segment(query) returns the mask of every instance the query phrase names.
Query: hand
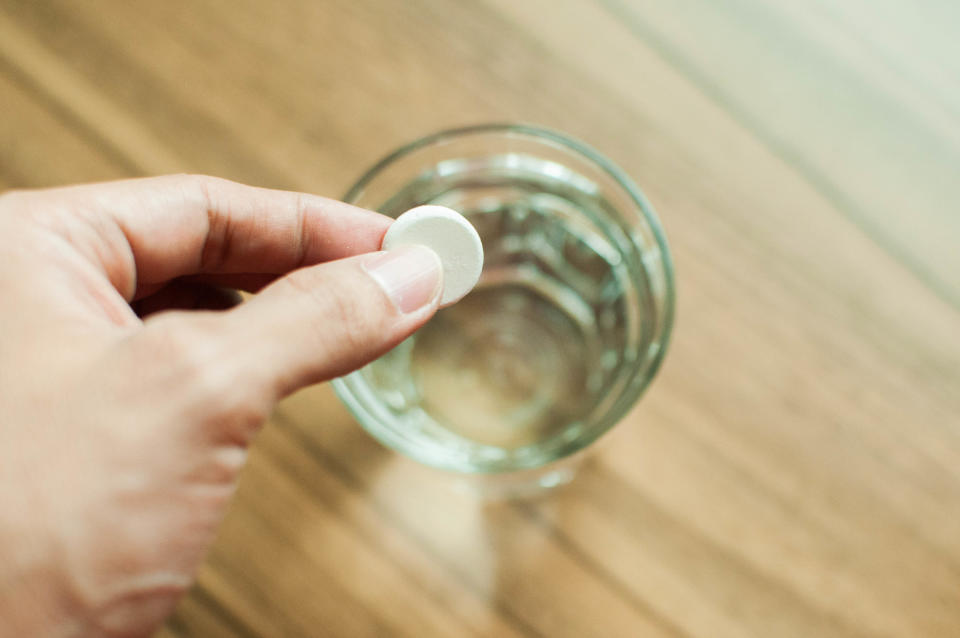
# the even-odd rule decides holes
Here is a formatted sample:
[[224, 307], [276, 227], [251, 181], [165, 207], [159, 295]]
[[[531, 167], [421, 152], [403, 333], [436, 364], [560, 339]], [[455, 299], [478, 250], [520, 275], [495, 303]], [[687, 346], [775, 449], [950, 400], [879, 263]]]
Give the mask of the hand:
[[[315, 196], [254, 188], [208, 177], [173, 176], [40, 191], [11, 192], [0, 197], [0, 620], [0, 636], [140, 636], [154, 631], [186, 588], [214, 533], [245, 457], [246, 447], [277, 401], [298, 388], [348, 372], [381, 355], [421, 326], [435, 311], [441, 285], [439, 260], [432, 251], [420, 247], [374, 255], [391, 220], [378, 214]], [[238, 306], [225, 287], [260, 292]]]

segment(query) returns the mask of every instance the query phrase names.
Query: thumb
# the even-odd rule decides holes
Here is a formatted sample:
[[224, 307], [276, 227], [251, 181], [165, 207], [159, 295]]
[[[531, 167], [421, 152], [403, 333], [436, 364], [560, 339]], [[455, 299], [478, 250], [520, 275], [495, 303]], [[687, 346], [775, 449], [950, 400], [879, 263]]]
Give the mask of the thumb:
[[406, 246], [391, 251], [366, 254], [298, 270], [274, 282], [249, 301], [225, 313], [225, 331], [241, 338], [250, 357], [240, 357], [235, 363], [252, 366], [249, 375], [282, 396], [308, 385], [344, 374], [362, 366], [388, 351], [424, 324], [436, 311], [442, 287], [442, 264], [435, 252], [423, 246]]

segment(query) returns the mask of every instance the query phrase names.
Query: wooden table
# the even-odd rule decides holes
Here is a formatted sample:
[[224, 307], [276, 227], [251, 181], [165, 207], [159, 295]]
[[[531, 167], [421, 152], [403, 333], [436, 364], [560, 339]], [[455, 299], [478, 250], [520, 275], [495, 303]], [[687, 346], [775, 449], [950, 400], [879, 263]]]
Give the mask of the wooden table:
[[375, 158], [410, 139], [449, 126], [489, 121], [525, 121], [561, 129], [601, 149], [634, 176], [657, 208], [675, 252], [679, 297], [675, 337], [661, 375], [633, 412], [602, 441], [573, 484], [539, 501], [491, 505], [452, 490], [446, 478], [383, 449], [357, 427], [324, 386], [285, 401], [258, 440], [221, 535], [191, 590], [161, 636], [446, 636], [931, 637], [960, 635], [960, 59], [957, 3], [757, 0], [541, 0], [139, 1], [0, 0], [0, 187], [25, 187], [179, 171], [205, 172], [260, 185], [339, 195]]

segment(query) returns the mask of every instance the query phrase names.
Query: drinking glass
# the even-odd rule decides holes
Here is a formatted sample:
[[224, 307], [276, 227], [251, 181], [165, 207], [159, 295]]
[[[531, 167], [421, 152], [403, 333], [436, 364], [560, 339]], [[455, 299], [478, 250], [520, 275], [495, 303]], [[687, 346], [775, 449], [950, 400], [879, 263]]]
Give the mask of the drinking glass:
[[365, 368], [334, 381], [335, 391], [361, 425], [385, 445], [429, 466], [458, 472], [521, 476], [541, 487], [566, 481], [572, 473], [560, 461], [587, 447], [619, 421], [651, 382], [666, 352], [674, 310], [674, 286], [670, 253], [658, 221], [640, 190], [619, 168], [587, 145], [555, 132], [525, 125], [482, 125], [441, 132], [406, 145], [374, 165], [349, 191], [345, 201], [395, 217], [415, 205], [445, 205], [465, 215], [479, 232], [486, 253], [480, 284], [461, 301], [441, 311], [413, 336]]

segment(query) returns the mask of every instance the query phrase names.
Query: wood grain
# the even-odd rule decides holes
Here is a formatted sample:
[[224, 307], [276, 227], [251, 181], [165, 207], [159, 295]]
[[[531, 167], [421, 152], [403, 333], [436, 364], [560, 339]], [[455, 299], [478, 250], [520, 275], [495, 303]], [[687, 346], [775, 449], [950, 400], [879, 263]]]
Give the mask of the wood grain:
[[943, 3], [827, 3], [594, 0], [458, 3], [441, 0], [259, 3], [253, 0], [37, 2], [2, 0], [0, 4], [0, 187], [12, 188], [175, 171], [205, 172], [264, 185], [338, 195], [369, 164], [396, 145], [446, 126], [494, 120], [523, 120], [562, 129], [598, 147], [637, 179], [661, 215], [674, 251], [679, 289], [676, 336], [661, 376], [634, 411], [598, 445], [573, 484], [541, 500], [493, 505], [456, 489], [454, 481], [384, 450], [359, 429], [325, 386], [288, 399], [259, 437], [218, 542], [162, 636], [760, 636], [943, 637], [960, 635], [960, 219], [954, 195], [960, 163], [960, 109], [954, 8]]

